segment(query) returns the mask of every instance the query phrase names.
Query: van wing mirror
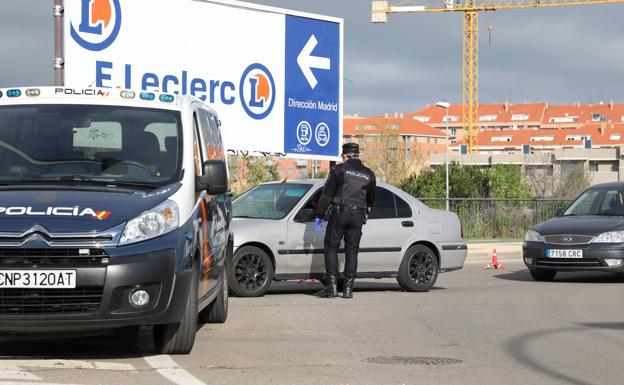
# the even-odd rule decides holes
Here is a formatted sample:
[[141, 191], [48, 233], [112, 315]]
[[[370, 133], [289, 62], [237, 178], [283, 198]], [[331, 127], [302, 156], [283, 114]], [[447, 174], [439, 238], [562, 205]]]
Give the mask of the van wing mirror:
[[560, 207], [555, 210], [555, 216], [557, 217], [561, 217], [565, 212], [565, 208], [561, 207]]
[[198, 190], [205, 190], [210, 195], [218, 195], [227, 193], [228, 187], [227, 167], [225, 162], [221, 160], [207, 160], [203, 165], [204, 175], [198, 177], [197, 180]]

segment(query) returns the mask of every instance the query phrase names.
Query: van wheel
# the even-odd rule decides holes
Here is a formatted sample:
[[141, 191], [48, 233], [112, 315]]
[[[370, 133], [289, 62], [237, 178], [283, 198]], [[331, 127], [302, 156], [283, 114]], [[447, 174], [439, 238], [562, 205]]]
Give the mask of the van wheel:
[[227, 263], [219, 279], [219, 293], [216, 299], [203, 310], [199, 314], [199, 320], [203, 323], [223, 323], [226, 321], [228, 314], [228, 280]]
[[260, 248], [253, 246], [246, 246], [238, 249], [234, 255], [231, 266], [229, 281], [230, 289], [235, 295], [242, 297], [254, 297], [263, 296], [270, 286], [274, 273], [274, 269], [272, 261], [268, 254]]
[[548, 282], [553, 281], [558, 271], [554, 270], [545, 270], [529, 269], [529, 271], [534, 280], [539, 281]]
[[437, 258], [435, 254], [429, 247], [422, 245], [413, 245], [406, 251], [399, 269], [397, 280], [399, 284], [404, 290], [412, 292], [427, 292], [433, 287], [437, 279], [439, 266]]
[[154, 325], [153, 335], [155, 348], [159, 354], [189, 354], [193, 347], [197, 328], [198, 312], [198, 286], [199, 276], [197, 262], [195, 262], [191, 276], [191, 282], [186, 302], [184, 315], [180, 323], [159, 325]]

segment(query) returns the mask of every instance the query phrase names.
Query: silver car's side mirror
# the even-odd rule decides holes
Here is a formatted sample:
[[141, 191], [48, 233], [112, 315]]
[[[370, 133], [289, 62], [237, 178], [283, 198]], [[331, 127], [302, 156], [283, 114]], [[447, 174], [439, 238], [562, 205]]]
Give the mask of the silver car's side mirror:
[[306, 208], [299, 211], [294, 218], [295, 222], [303, 223], [315, 221], [314, 220], [316, 217], [316, 211], [313, 209]]

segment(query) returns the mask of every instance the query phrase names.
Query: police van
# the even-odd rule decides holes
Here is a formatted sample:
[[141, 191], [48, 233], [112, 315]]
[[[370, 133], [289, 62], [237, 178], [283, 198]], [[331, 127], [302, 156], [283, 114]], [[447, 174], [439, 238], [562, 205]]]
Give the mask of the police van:
[[111, 329], [121, 336], [136, 336], [140, 326], [153, 326], [154, 345], [162, 354], [186, 354], [192, 350], [198, 322], [225, 323], [228, 310], [227, 256], [232, 252], [233, 238], [230, 232], [231, 202], [227, 181], [227, 169], [218, 115], [195, 97], [109, 89], [44, 88], [0, 89], [0, 332], [23, 333]]

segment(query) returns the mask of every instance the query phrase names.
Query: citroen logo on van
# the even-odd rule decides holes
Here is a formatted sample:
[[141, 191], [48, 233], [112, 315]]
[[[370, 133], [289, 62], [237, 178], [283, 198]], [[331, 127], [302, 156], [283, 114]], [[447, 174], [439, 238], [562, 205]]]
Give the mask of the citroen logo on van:
[[564, 242], [572, 242], [573, 240], [574, 239], [570, 236], [563, 236], [562, 238], [561, 236], [561, 241]]

